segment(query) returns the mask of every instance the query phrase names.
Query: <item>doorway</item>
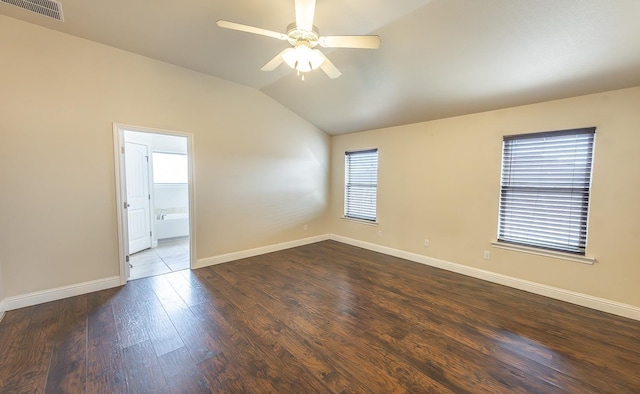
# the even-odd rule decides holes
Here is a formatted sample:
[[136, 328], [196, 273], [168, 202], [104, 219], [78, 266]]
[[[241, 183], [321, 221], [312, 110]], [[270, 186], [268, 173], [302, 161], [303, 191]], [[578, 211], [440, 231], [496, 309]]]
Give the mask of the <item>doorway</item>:
[[190, 268], [194, 257], [193, 208], [192, 142], [190, 134], [119, 125], [114, 125], [114, 142], [116, 158], [116, 165], [118, 212], [118, 227], [120, 250], [121, 282]]

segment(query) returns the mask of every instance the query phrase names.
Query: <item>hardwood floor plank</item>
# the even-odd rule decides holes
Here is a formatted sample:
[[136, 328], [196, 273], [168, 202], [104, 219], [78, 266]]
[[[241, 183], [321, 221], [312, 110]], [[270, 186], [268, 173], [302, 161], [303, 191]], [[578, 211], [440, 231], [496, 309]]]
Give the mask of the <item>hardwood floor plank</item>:
[[14, 369], [17, 365], [16, 355], [14, 354], [19, 348], [19, 344], [23, 342], [23, 339], [26, 334], [26, 330], [31, 320], [35, 307], [29, 307], [7, 312], [7, 316], [11, 316], [11, 319], [4, 319], [0, 327], [0, 355], [3, 355], [0, 358], [0, 388], [4, 387], [15, 372]]
[[149, 334], [145, 320], [145, 314], [149, 309], [147, 305], [149, 301], [143, 299], [137, 302], [128, 302], [126, 303], [114, 302], [112, 306], [114, 310], [115, 320], [120, 345], [123, 349], [149, 340]]
[[87, 323], [86, 319], [87, 309], [87, 296], [83, 295], [62, 300], [62, 313], [59, 330], [56, 336], [56, 341], [50, 362], [48, 376], [46, 383], [45, 392], [50, 393], [79, 393], [85, 391], [86, 383], [86, 337]]
[[169, 307], [173, 307], [182, 308], [186, 307], [187, 305], [180, 296], [175, 290], [165, 275], [158, 275], [160, 276], [155, 276], [148, 279], [154, 292], [161, 303], [165, 308]]
[[172, 393], [213, 393], [215, 388], [209, 386], [209, 382], [204, 377], [191, 357], [187, 349], [183, 347], [163, 355], [158, 358], [160, 367], [164, 375], [168, 391]]
[[138, 306], [144, 311], [141, 314], [141, 320], [145, 327], [145, 331], [150, 339], [157, 356], [159, 357], [167, 353], [171, 352], [184, 346], [182, 339], [176, 330], [165, 309], [161, 302], [156, 298], [147, 300]]
[[33, 306], [31, 307], [26, 307], [18, 309], [7, 311], [1, 322], [0, 329], [5, 327], [9, 325], [12, 325], [17, 323], [21, 323], [25, 320], [30, 319], [33, 314], [35, 307]]
[[206, 288], [202, 286], [197, 278], [190, 275], [185, 277], [182, 270], [165, 275], [165, 277], [171, 284], [176, 291], [187, 305], [190, 306], [205, 302], [209, 299], [210, 295]]
[[181, 308], [175, 307], [167, 311], [187, 350], [196, 364], [216, 355], [220, 350], [220, 344], [211, 335], [212, 330], [207, 321], [195, 315], [190, 308], [185, 306]]
[[87, 323], [88, 327], [87, 338], [87, 393], [126, 393], [126, 378], [120, 343], [118, 335], [112, 303], [116, 293], [108, 290], [106, 291], [87, 294], [88, 312]]
[[55, 301], [35, 306], [30, 320], [20, 341], [13, 344], [7, 358], [8, 371], [6, 371], [6, 377], [2, 383], [2, 390], [6, 392], [22, 392], [26, 389], [33, 392], [43, 392], [46, 382], [49, 363], [55, 340], [55, 335], [60, 327], [61, 301]]
[[239, 370], [233, 366], [227, 367], [229, 363], [224, 353], [220, 352], [198, 364], [199, 370], [206, 380], [210, 388], [214, 388], [216, 392], [225, 393], [245, 393], [260, 392], [253, 387], [250, 377], [243, 381]]
[[169, 393], [168, 388], [163, 374], [154, 350], [150, 340], [146, 340], [122, 349], [122, 355], [126, 373], [127, 389], [129, 393]]
[[235, 392], [275, 392], [280, 392], [273, 384], [278, 383], [270, 379], [270, 366], [264, 363], [265, 350], [258, 347], [254, 340], [241, 331], [241, 327], [232, 327], [219, 312], [207, 304], [198, 304], [191, 307], [194, 312], [208, 323], [211, 337], [219, 344], [219, 351], [215, 356], [203, 361], [198, 366], [209, 381], [216, 381], [221, 387], [230, 389]]

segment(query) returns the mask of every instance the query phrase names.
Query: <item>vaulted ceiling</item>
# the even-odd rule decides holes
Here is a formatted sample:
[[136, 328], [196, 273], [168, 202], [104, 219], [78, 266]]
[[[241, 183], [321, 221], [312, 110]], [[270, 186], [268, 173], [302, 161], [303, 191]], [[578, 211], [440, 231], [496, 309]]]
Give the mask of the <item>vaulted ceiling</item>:
[[329, 134], [340, 134], [441, 118], [640, 85], [640, 0], [317, 0], [315, 23], [322, 35], [378, 34], [382, 41], [380, 49], [322, 49], [344, 75], [330, 80], [320, 69], [310, 73], [304, 82], [284, 64], [272, 72], [260, 71], [262, 66], [289, 44], [272, 38], [219, 28], [215, 22], [224, 19], [281, 32], [295, 19], [294, 0], [111, 0], [107, 1], [62, 0], [64, 23], [0, 2], [1, 14], [190, 69], [258, 89]]

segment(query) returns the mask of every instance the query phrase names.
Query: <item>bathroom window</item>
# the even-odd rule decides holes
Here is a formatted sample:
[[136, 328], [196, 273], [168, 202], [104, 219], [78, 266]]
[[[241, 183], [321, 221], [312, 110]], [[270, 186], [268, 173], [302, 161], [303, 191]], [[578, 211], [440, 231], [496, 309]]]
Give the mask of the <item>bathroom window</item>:
[[153, 183], [174, 184], [184, 184], [188, 183], [188, 162], [186, 154], [165, 153], [159, 152], [153, 152]]

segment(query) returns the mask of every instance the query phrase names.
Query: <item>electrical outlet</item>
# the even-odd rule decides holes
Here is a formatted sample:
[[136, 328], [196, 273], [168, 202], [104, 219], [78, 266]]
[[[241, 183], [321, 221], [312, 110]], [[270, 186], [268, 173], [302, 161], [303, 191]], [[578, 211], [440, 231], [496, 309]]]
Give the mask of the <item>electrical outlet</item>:
[[490, 257], [490, 252], [488, 251], [484, 251], [483, 254], [483, 258], [486, 260], [490, 260], [491, 256]]
[[383, 236], [383, 234], [382, 230], [378, 230], [378, 236], [381, 237]]
[[430, 246], [430, 241], [427, 239], [425, 239], [424, 242], [424, 247], [428, 247], [427, 248]]
[[306, 223], [303, 227], [303, 229], [304, 231], [308, 231], [308, 226]]

